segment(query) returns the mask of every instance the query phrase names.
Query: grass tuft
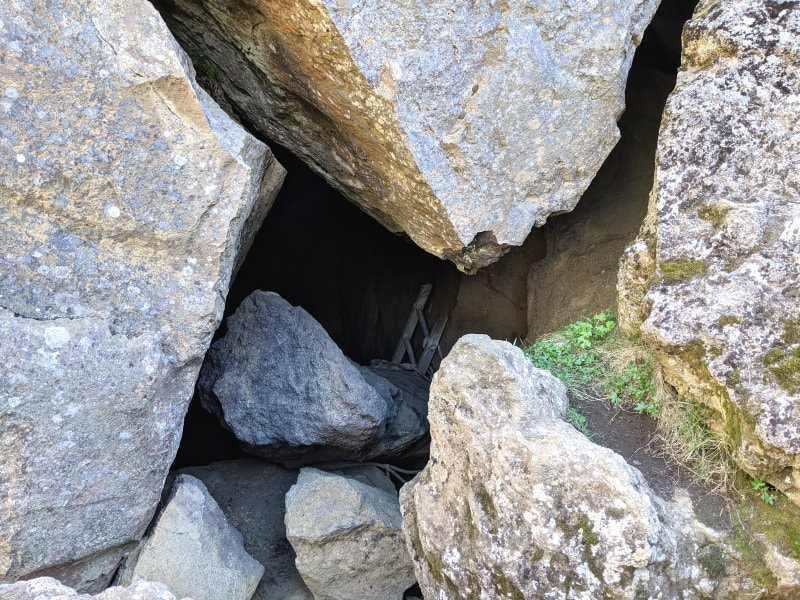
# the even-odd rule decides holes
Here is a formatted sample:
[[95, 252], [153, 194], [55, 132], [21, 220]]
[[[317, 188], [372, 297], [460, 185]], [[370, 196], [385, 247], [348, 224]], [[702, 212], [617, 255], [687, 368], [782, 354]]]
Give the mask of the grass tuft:
[[664, 382], [657, 371], [658, 365], [644, 346], [618, 333], [616, 316], [608, 310], [589, 318], [582, 319], [524, 346], [523, 352], [537, 367], [549, 370], [566, 385], [571, 400], [565, 419], [589, 438], [593, 436], [586, 419], [575, 405], [575, 400], [604, 402], [622, 409], [647, 415], [657, 421], [659, 436], [654, 441], [664, 457], [685, 470], [699, 485], [720, 491], [728, 488], [735, 472], [730, 455], [730, 449], [721, 436], [709, 426], [711, 414], [708, 407], [680, 400], [674, 390]]

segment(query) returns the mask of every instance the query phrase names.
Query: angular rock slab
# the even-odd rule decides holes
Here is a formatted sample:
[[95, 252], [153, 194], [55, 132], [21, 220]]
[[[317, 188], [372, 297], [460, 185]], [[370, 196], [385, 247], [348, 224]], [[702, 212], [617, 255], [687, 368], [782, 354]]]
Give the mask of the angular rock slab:
[[[41, 577], [30, 580], [22, 581], [12, 584], [0, 584], [0, 600], [60, 600], [64, 599], [79, 600], [175, 600], [177, 599], [163, 584], [146, 581], [138, 581], [126, 587], [112, 587], [96, 595], [81, 594], [50, 577]], [[181, 600], [193, 600], [190, 598], [184, 598]]]
[[400, 493], [403, 529], [424, 597], [437, 599], [608, 598], [620, 600], [704, 597], [697, 592], [712, 594], [717, 587], [694, 558], [702, 540], [682, 508], [662, 501], [650, 489], [641, 474], [611, 450], [597, 446], [561, 418], [568, 404], [564, 385], [547, 372], [534, 368], [518, 347], [480, 335], [466, 335], [457, 342], [433, 379], [429, 409], [432, 436], [431, 461]]
[[667, 380], [685, 399], [709, 405], [718, 429], [726, 433], [735, 449], [735, 459], [744, 470], [776, 486], [800, 505], [800, 323], [800, 153], [800, 130], [796, 127], [800, 106], [800, 13], [795, 5], [758, 0], [705, 1], [698, 6], [694, 19], [686, 25], [682, 64], [676, 88], [669, 98], [659, 136], [654, 189], [648, 216], [639, 238], [623, 258], [618, 284], [621, 324], [628, 332], [641, 334], [645, 342], [656, 350]]
[[283, 172], [266, 147], [236, 125], [193, 82], [190, 63], [152, 6], [144, 1], [24, 1], [0, 4], [0, 37], [3, 45], [0, 72], [0, 248], [0, 363], [0, 531], [0, 582], [35, 574], [52, 574], [79, 591], [103, 589], [123, 553], [141, 537], [159, 501], [163, 482], [178, 445], [184, 415], [202, 359], [220, 319], [231, 273], [282, 181]]
[[618, 139], [616, 121], [624, 107], [624, 86], [634, 50], [657, 7], [658, 0], [503, 2], [488, 0], [454, 5], [451, 1], [330, 0], [286, 2], [263, 0], [244, 4], [221, 0], [166, 0], [159, 4], [177, 37], [219, 70], [212, 75], [227, 97], [257, 130], [292, 150], [352, 201], [393, 231], [405, 231], [420, 247], [469, 271], [496, 260], [509, 245], [520, 245], [534, 225], [542, 225], [550, 214], [571, 210]]
[[287, 540], [284, 521], [285, 509], [285, 495], [297, 479], [298, 473], [256, 458], [215, 462], [207, 466], [182, 469], [181, 473], [192, 475], [202, 481], [224, 513], [229, 523], [242, 534], [246, 551], [265, 567], [265, 572], [253, 596], [253, 600], [311, 600], [313, 597], [306, 587], [295, 566], [293, 550]]
[[[302, 308], [293, 306], [273, 292], [254, 291], [226, 321], [227, 332], [211, 346], [198, 382], [200, 398], [205, 408], [218, 416], [223, 425], [233, 432], [247, 451], [291, 466], [334, 459], [360, 459], [376, 448], [388, 454], [407, 448], [427, 433], [422, 410], [406, 404], [407, 394], [366, 368], [359, 367], [345, 357], [324, 329]], [[403, 421], [390, 428], [391, 437], [384, 440], [388, 422], [396, 418]]]
[[244, 550], [242, 534], [228, 522], [222, 511], [201, 481], [191, 475], [181, 474], [174, 481], [171, 491], [150, 532], [137, 551], [126, 564], [120, 579], [124, 585], [139, 579], [162, 583], [179, 596], [190, 596], [196, 600], [250, 600], [265, 571], [264, 566]]
[[[303, 468], [297, 482], [286, 495], [286, 524], [287, 536], [296, 553], [296, 566], [316, 600], [400, 600], [405, 590], [415, 583], [413, 568], [403, 540], [397, 495], [390, 485], [378, 486], [370, 484], [370, 474], [362, 471], [350, 477], [311, 468]], [[373, 477], [387, 479], [373, 467]]]

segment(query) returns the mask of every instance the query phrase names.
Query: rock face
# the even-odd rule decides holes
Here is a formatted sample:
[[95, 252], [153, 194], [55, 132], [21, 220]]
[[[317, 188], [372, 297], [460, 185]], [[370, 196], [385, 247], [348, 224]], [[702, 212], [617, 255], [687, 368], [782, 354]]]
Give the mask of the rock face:
[[284, 521], [285, 507], [285, 495], [297, 479], [298, 472], [285, 469], [262, 460], [248, 459], [217, 462], [207, 466], [183, 469], [181, 473], [189, 474], [201, 480], [224, 513], [229, 523], [242, 534], [246, 551], [265, 567], [265, 572], [253, 596], [253, 600], [311, 600], [312, 596], [303, 582], [294, 564], [294, 554], [286, 538]]
[[[296, 566], [316, 600], [401, 600], [404, 591], [415, 583], [411, 560], [406, 550], [401, 531], [401, 519], [396, 492], [390, 486], [377, 487], [369, 483], [369, 474], [363, 473], [354, 478], [305, 467], [286, 497], [286, 522], [287, 536], [297, 555]], [[377, 477], [387, 478], [373, 468]]]
[[796, 503], [800, 503], [800, 337], [800, 173], [797, 169], [800, 141], [796, 117], [800, 108], [800, 78], [795, 67], [800, 59], [800, 14], [795, 5], [757, 0], [737, 0], [730, 2], [702, 1], [685, 32], [683, 59], [676, 90], [670, 96], [659, 136], [654, 189], [648, 216], [639, 238], [625, 253], [619, 279], [621, 325], [629, 332], [639, 334], [658, 353], [667, 380], [684, 398], [711, 406], [718, 428], [728, 434], [740, 467], [784, 491]]
[[105, 0], [56, 2], [24, 1], [0, 5], [0, 34], [2, 38], [0, 152], [0, 337], [0, 456], [0, 582], [36, 573], [52, 574], [79, 590], [102, 589], [124, 551], [142, 535], [157, 505], [167, 469], [177, 449], [183, 418], [203, 355], [220, 320], [231, 272], [281, 183], [283, 172], [266, 147], [234, 124], [194, 82], [188, 60], [149, 2]]
[[[140, 580], [127, 587], [112, 587], [94, 596], [81, 594], [50, 577], [40, 577], [31, 580], [23, 581], [12, 584], [0, 584], [0, 600], [61, 600], [65, 598], [76, 600], [176, 600], [175, 596], [162, 584]], [[181, 600], [193, 600], [190, 598], [184, 598]]]
[[155, 521], [152, 530], [126, 565], [120, 579], [123, 585], [139, 579], [162, 583], [180, 597], [189, 595], [196, 600], [250, 600], [264, 572], [264, 567], [244, 550], [242, 534], [229, 524], [225, 516], [202, 482], [191, 475], [182, 474], [175, 479], [171, 492]]
[[213, 76], [228, 98], [256, 129], [294, 151], [347, 196], [393, 231], [405, 231], [419, 246], [468, 270], [493, 262], [508, 245], [520, 245], [534, 225], [542, 225], [549, 214], [572, 209], [617, 140], [616, 120], [624, 108], [624, 84], [634, 50], [659, 1], [655, 0], [612, 0], [600, 3], [547, 1], [535, 3], [486, 1], [457, 5], [445, 0], [426, 3], [340, 0], [284, 2], [264, 0], [244, 4], [222, 0], [164, 0], [159, 5], [179, 38], [216, 68]]
[[[245, 299], [233, 315], [227, 319], [227, 333], [211, 346], [198, 383], [201, 401], [207, 409], [217, 414], [223, 424], [233, 432], [249, 452], [291, 464], [307, 464], [315, 460], [364, 458], [384, 437], [388, 421], [399, 414], [403, 418], [410, 416], [399, 409], [404, 397], [391, 383], [347, 359], [321, 326], [302, 308], [294, 307], [274, 293], [257, 291]], [[425, 434], [426, 428], [400, 424], [382, 449], [392, 454], [388, 441], [394, 439], [400, 451], [409, 445], [409, 436]]]
[[[479, 335], [464, 336], [446, 357], [432, 384], [430, 408], [432, 444], [430, 464], [413, 480], [403, 487], [400, 495], [404, 532], [424, 597], [441, 599], [610, 598], [617, 600], [725, 597], [695, 558], [703, 540], [683, 507], [663, 501], [652, 492], [640, 473], [611, 450], [597, 446], [561, 418], [568, 404], [564, 385], [547, 372], [534, 368], [517, 347]], [[717, 578], [726, 570], [723, 562], [715, 572]]]

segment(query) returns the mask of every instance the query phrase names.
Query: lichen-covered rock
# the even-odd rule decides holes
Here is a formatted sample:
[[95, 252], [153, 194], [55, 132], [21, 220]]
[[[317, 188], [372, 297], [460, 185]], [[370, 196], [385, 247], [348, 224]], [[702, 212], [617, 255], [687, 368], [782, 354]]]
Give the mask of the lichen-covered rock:
[[3, 48], [0, 70], [0, 248], [0, 457], [0, 582], [35, 573], [53, 575], [80, 591], [103, 589], [125, 551], [141, 537], [157, 505], [166, 473], [178, 446], [183, 418], [202, 358], [221, 317], [231, 272], [282, 181], [283, 171], [265, 146], [236, 126], [193, 81], [190, 63], [152, 6], [143, 0], [25, 1], [0, 4], [0, 36]]
[[135, 553], [127, 561], [119, 580], [124, 586], [139, 579], [162, 583], [179, 596], [190, 596], [196, 600], [250, 600], [264, 572], [264, 566], [247, 553], [244, 547], [242, 534], [229, 523], [222, 511], [201, 481], [189, 474], [180, 474], [174, 481], [169, 494], [149, 533]]
[[254, 127], [302, 157], [330, 183], [393, 231], [405, 231], [419, 246], [468, 270], [491, 263], [510, 245], [520, 245], [534, 225], [541, 225], [550, 214], [572, 209], [617, 140], [616, 120], [624, 108], [624, 85], [635, 48], [659, 1], [653, 0], [506, 2], [487, 0], [469, 3], [372, 0], [257, 1], [244, 4], [222, 0], [165, 0], [159, 3], [176, 35], [213, 69], [213, 77], [229, 99]]
[[347, 476], [311, 468], [302, 468], [297, 482], [286, 495], [286, 534], [296, 553], [296, 566], [316, 600], [401, 600], [405, 590], [415, 583], [413, 567], [403, 539], [398, 498], [390, 482], [377, 486], [370, 481], [376, 477], [387, 479], [373, 467], [374, 475], [363, 472]]
[[[0, 600], [155, 600], [177, 600], [164, 584], [140, 580], [126, 587], [111, 587], [96, 595], [90, 595], [80, 594], [75, 590], [64, 585], [55, 579], [48, 577], [41, 577], [19, 582], [12, 584], [0, 584]], [[184, 598], [181, 600], [193, 600], [190, 598]]]
[[311, 600], [312, 596], [303, 582], [294, 564], [294, 554], [287, 540], [284, 521], [285, 509], [285, 495], [297, 479], [299, 473], [259, 459], [241, 459], [217, 462], [206, 466], [185, 468], [180, 471], [200, 479], [223, 511], [229, 523], [243, 535], [244, 549], [265, 567], [265, 572], [253, 596], [253, 600]]
[[[690, 503], [666, 502], [653, 493], [641, 474], [611, 450], [597, 446], [561, 418], [568, 403], [563, 384], [547, 372], [534, 368], [517, 347], [479, 335], [466, 335], [454, 347], [433, 379], [429, 411], [432, 437], [431, 462], [400, 491], [403, 528], [424, 597], [442, 600], [469, 598], [519, 600], [526, 598], [573, 599], [611, 598], [618, 600], [645, 598], [656, 600], [735, 598], [742, 588], [722, 579], [747, 580], [735, 567], [728, 573], [729, 560], [719, 546], [707, 542], [692, 517]], [[715, 551], [718, 559], [711, 574], [698, 558], [700, 550]]]
[[628, 332], [641, 334], [645, 342], [657, 351], [666, 378], [684, 398], [711, 406], [717, 428], [727, 434], [740, 467], [783, 490], [796, 504], [800, 502], [800, 322], [800, 138], [796, 120], [800, 110], [800, 12], [795, 4], [761, 0], [703, 1], [685, 30], [682, 66], [675, 91], [670, 95], [659, 137], [655, 182], [648, 216], [639, 240], [625, 253], [619, 279], [621, 324]]
[[357, 366], [345, 356], [318, 322], [300, 307], [294, 307], [273, 292], [254, 291], [226, 321], [227, 332], [210, 348], [198, 382], [200, 398], [206, 408], [217, 415], [222, 423], [233, 432], [248, 452], [292, 465], [335, 459], [357, 459], [366, 457], [380, 443], [379, 449], [391, 455], [410, 446], [427, 432], [427, 427], [401, 423], [389, 429], [392, 435], [384, 440], [388, 422], [397, 417], [406, 420], [415, 416], [424, 423], [424, 414], [402, 405], [409, 396], [372, 371]]

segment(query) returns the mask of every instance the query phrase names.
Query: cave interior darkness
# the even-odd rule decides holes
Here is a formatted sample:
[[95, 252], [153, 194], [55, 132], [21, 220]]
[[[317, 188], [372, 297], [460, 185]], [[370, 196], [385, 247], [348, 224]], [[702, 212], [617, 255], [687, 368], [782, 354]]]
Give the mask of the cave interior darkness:
[[[560, 323], [558, 314], [538, 314], [529, 308], [529, 270], [556, 248], [551, 239], [560, 236], [562, 242], [584, 223], [601, 222], [601, 215], [614, 211], [627, 215], [624, 238], [613, 250], [611, 259], [617, 261], [625, 244], [634, 238], [646, 212], [649, 188], [622, 195], [608, 183], [626, 169], [645, 170], [639, 176], [652, 180], [653, 160], [660, 116], [679, 67], [681, 28], [691, 15], [697, 0], [664, 0], [637, 50], [626, 88], [627, 109], [619, 122], [622, 138], [573, 212], [551, 218], [543, 228], [533, 230], [523, 246], [513, 249], [496, 263], [471, 276], [463, 275], [451, 264], [422, 251], [404, 235], [393, 234], [339, 194], [292, 153], [269, 140], [265, 140], [288, 174], [230, 289], [224, 313], [227, 318], [253, 290], [275, 291], [293, 305], [301, 306], [321, 324], [347, 357], [360, 364], [369, 364], [372, 359], [390, 359], [421, 285], [433, 283], [433, 291], [425, 311], [430, 325], [443, 315], [450, 317], [441, 344], [443, 354], [464, 333], [485, 333], [497, 339], [524, 340], [529, 332], [538, 334], [536, 323]], [[183, 438], [172, 469], [246, 456], [233, 436], [193, 398], [186, 416]], [[566, 289], [571, 294], [582, 294], [580, 280], [538, 282], [545, 287]], [[617, 274], [611, 272], [603, 283], [612, 296]], [[652, 73], [668, 79], [668, 87], [653, 85]], [[643, 121], [635, 116], [644, 110], [650, 117]], [[557, 313], [558, 306], [545, 309]], [[246, 126], [240, 115], [233, 115]]]

